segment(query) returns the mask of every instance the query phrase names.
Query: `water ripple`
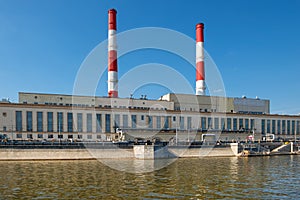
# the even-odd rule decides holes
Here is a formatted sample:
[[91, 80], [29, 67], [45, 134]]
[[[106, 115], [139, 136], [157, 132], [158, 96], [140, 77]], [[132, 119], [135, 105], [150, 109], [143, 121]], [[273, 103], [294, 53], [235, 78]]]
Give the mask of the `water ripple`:
[[[300, 184], [300, 156], [275, 156], [273, 157], [237, 158], [212, 158], [190, 159], [180, 159], [166, 167], [159, 170], [147, 173], [132, 174], [111, 169], [105, 165], [97, 161], [65, 161], [13, 162], [0, 162], [0, 199], [112, 199], [297, 199], [299, 196], [298, 188]], [[118, 164], [122, 166], [122, 159]]]

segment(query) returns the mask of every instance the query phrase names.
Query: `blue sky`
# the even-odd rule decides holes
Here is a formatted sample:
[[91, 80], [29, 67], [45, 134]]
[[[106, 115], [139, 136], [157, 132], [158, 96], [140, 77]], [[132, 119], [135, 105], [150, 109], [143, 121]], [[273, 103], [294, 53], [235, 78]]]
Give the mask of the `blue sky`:
[[[106, 0], [73, 0], [0, 0], [0, 97], [18, 101], [18, 91], [32, 92], [72, 94], [74, 82], [78, 71], [86, 56], [101, 42], [107, 39], [107, 10], [114, 7], [117, 11], [118, 32], [144, 27], [161, 27], [171, 29], [182, 33], [194, 39], [196, 23], [201, 22], [205, 23], [205, 48], [216, 64], [223, 79], [227, 96], [241, 97], [243, 95], [254, 98], [258, 97], [271, 100], [271, 113], [300, 114], [299, 98], [300, 78], [300, 64], [299, 60], [300, 52], [300, 1], [294, 0], [229, 0], [185, 1], [177, 0], [169, 1], [153, 0], [149, 1], [131, 0], [122, 1]], [[183, 60], [167, 52], [149, 49], [139, 52], [132, 52], [119, 59], [119, 65], [120, 77], [135, 66], [150, 63], [159, 63], [170, 66], [182, 73], [194, 88], [195, 77], [193, 68]], [[136, 96], [147, 93], [150, 98], [158, 98], [167, 91], [155, 85], [148, 85], [135, 92]], [[97, 91], [97, 95], [105, 97], [107, 90], [106, 76], [100, 80]]]

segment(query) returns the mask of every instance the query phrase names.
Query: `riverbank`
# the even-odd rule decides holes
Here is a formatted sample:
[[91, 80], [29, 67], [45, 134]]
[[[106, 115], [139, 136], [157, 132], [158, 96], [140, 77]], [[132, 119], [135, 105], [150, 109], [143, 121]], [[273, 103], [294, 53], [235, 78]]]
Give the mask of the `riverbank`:
[[176, 146], [160, 145], [149, 145], [145, 144], [128, 146], [116, 144], [102, 144], [92, 143], [94, 144], [78, 145], [18, 145], [0, 146], [0, 161], [19, 160], [81, 160], [104, 159], [146, 159], [169, 158], [180, 158], [203, 157], [207, 156], [210, 157], [224, 157], [237, 156], [241, 151], [237, 143], [235, 143], [228, 145], [208, 145], [194, 146], [180, 145]]
[[0, 145], [0, 161], [45, 160], [84, 160], [107, 159], [151, 159], [174, 158], [186, 158], [209, 157], [215, 157], [262, 156], [285, 155], [300, 155], [299, 145], [291, 142], [289, 143], [238, 143], [216, 144], [211, 145], [207, 144], [197, 145], [186, 145], [181, 144], [171, 145], [167, 145], [163, 143], [159, 144], [140, 144], [116, 143], [78, 143], [60, 144], [26, 145]]

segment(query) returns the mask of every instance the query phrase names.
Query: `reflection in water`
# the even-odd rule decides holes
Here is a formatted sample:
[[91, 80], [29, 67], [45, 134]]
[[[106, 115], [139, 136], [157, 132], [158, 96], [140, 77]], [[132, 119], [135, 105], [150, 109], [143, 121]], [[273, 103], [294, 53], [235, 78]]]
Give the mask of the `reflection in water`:
[[232, 177], [230, 178], [236, 181], [238, 180], [238, 172], [239, 162], [239, 158], [237, 157], [231, 157], [230, 160], [230, 175], [228, 175]]
[[111, 168], [119, 171], [133, 173], [146, 173], [161, 169], [171, 164], [171, 163], [176, 161], [178, 159], [154, 159], [156, 160], [150, 159], [144, 159], [146, 160], [140, 159], [97, 159], [101, 162]]
[[[294, 199], [298, 198], [298, 187], [300, 183], [299, 166], [300, 168], [300, 156], [281, 156], [275, 157], [235, 158], [215, 158], [179, 159], [168, 166], [159, 170], [147, 173], [140, 173], [136, 174], [119, 171], [110, 168], [98, 161], [50, 161], [28, 162], [0, 162], [0, 199], [37, 199], [41, 198], [46, 199], [88, 199], [92, 198], [99, 199], [117, 199], [121, 198], [126, 199], [140, 199], [163, 198], [177, 199], [179, 198], [204, 199], [229, 198], [266, 199], [275, 198], [280, 199], [289, 197]], [[132, 161], [124, 160], [124, 167], [129, 167]], [[117, 162], [120, 167], [122, 162]]]

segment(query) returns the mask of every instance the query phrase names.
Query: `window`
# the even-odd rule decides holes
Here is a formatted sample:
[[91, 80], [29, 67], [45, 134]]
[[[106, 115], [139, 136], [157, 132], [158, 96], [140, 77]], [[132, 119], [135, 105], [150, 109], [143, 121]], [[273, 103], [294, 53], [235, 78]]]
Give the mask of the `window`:
[[87, 139], [92, 139], [92, 135], [87, 135]]
[[136, 115], [131, 115], [131, 128], [136, 128], [137, 126], [136, 127], [137, 123], [137, 120]]
[[187, 129], [190, 130], [191, 130], [192, 126], [192, 118], [191, 117], [187, 117]]
[[96, 132], [100, 133], [101, 131], [102, 133], [102, 125], [101, 114], [96, 114]]
[[73, 113], [67, 113], [67, 120], [68, 132], [73, 132]]
[[144, 118], [144, 115], [141, 115], [141, 119], [143, 122]]
[[275, 134], [276, 130], [275, 132], [276, 126], [276, 120], [272, 120], [272, 134]]
[[285, 134], [286, 130], [286, 121], [284, 120], [282, 120], [282, 134]]
[[253, 130], [255, 129], [255, 121], [256, 120], [252, 119], [250, 121], [250, 129]]
[[152, 119], [153, 121], [152, 116], [147, 116], [148, 120], [148, 128], [153, 128], [153, 124]]
[[87, 132], [92, 132], [92, 115], [93, 114], [89, 113], [87, 115]]
[[162, 117], [158, 116], [156, 118], [157, 123], [156, 121], [156, 127], [157, 129], [161, 129], [161, 118]]
[[206, 128], [206, 118], [205, 117], [201, 117], [201, 127], [204, 131]]
[[37, 132], [42, 132], [43, 130], [43, 112], [37, 112]]
[[49, 132], [53, 132], [53, 112], [47, 112], [47, 131]]
[[43, 134], [39, 134], [37, 135], [38, 139], [43, 139]]
[[223, 118], [221, 118], [221, 129], [224, 130], [225, 128], [225, 119]]
[[264, 134], [265, 134], [265, 119], [262, 119], [261, 122], [261, 133]]
[[208, 117], [207, 121], [208, 119], [208, 129], [211, 129], [212, 127], [212, 118], [210, 117]]
[[120, 115], [119, 114], [115, 114], [114, 117], [114, 127], [115, 129], [120, 127]]
[[110, 133], [111, 131], [111, 115], [109, 114], [105, 114], [105, 132]]
[[165, 116], [164, 119], [164, 129], [169, 129], [169, 123], [170, 117], [169, 116]]
[[3, 131], [7, 131], [7, 127], [5, 126], [3, 126]]
[[59, 134], [58, 137], [58, 139], [63, 139], [63, 135], [61, 134]]
[[287, 120], [287, 134], [290, 134], [290, 120]]
[[63, 113], [62, 112], [58, 112], [57, 115], [57, 131], [59, 132], [63, 132]]
[[270, 132], [271, 123], [270, 120], [267, 120], [267, 133], [271, 133]]
[[292, 124], [292, 134], [295, 134], [295, 121], [293, 119]]
[[233, 131], [237, 131], [237, 118], [233, 118]]
[[68, 135], [68, 139], [73, 139], [73, 135]]
[[7, 117], [7, 113], [5, 112], [2, 113], [3, 117]]
[[52, 139], [53, 138], [53, 134], [48, 134], [48, 139]]
[[33, 139], [33, 138], [32, 134], [27, 134], [27, 139]]
[[82, 135], [77, 135], [78, 140], [79, 139], [82, 139]]
[[297, 121], [297, 125], [296, 130], [297, 134], [300, 134], [300, 121]]
[[32, 111], [27, 111], [26, 114], [26, 119], [27, 127], [27, 131], [30, 131], [31, 133], [32, 129]]
[[232, 129], [231, 122], [231, 118], [227, 118], [227, 129], [230, 130]]
[[82, 117], [82, 113], [77, 113], [77, 131], [79, 132], [83, 132], [83, 127], [82, 129], [83, 122], [82, 124], [83, 120]]
[[245, 119], [245, 130], [249, 130], [249, 119]]
[[180, 122], [180, 130], [184, 130], [185, 126], [184, 128], [184, 117], [180, 116], [179, 120]]
[[99, 140], [102, 139], [101, 135], [97, 135], [97, 139]]
[[173, 122], [177, 121], [176, 120], [176, 116], [173, 116]]
[[128, 128], [128, 115], [123, 115], [123, 128]]
[[241, 117], [239, 120], [239, 130], [243, 129], [244, 127], [243, 121], [244, 121]]
[[15, 136], [19, 139], [22, 139], [22, 135], [23, 134], [19, 133]]
[[214, 118], [214, 129], [218, 130], [219, 128], [219, 118]]
[[281, 134], [281, 121], [279, 120], [277, 120], [277, 134]]

